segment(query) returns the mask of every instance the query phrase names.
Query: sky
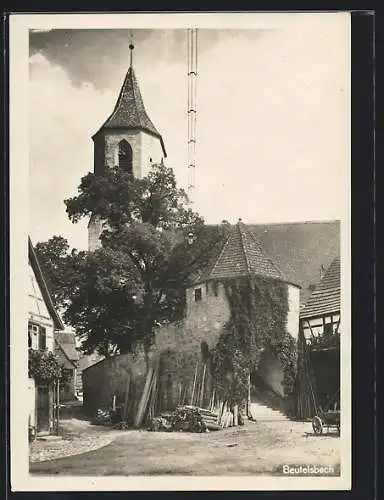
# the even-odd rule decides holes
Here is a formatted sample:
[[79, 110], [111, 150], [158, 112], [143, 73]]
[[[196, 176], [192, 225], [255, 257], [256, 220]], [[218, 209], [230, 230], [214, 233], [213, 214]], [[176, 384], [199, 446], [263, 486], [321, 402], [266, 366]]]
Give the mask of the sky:
[[[264, 223], [342, 219], [345, 201], [341, 195], [349, 168], [349, 45], [345, 30], [337, 21], [319, 23], [304, 23], [272, 29], [198, 29], [197, 133], [194, 208], [210, 223], [218, 223], [225, 219], [232, 222]], [[67, 238], [71, 246], [85, 249], [87, 245], [87, 221], [73, 225], [67, 217], [63, 200], [76, 195], [81, 178], [93, 169], [93, 144], [91, 137], [112, 112], [129, 64], [130, 29], [57, 29], [29, 33], [29, 144], [30, 232], [34, 243], [59, 234]], [[180, 187], [187, 187], [187, 90], [186, 29], [132, 29], [135, 45], [133, 63], [148, 115], [163, 137], [167, 151], [166, 165], [173, 168]]]

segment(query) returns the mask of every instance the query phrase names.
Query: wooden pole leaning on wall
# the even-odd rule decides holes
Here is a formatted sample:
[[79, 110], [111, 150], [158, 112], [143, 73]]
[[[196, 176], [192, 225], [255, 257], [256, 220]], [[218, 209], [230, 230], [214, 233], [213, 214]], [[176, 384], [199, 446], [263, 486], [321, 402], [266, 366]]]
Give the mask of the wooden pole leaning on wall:
[[250, 415], [251, 397], [251, 374], [249, 369], [248, 378], [248, 387], [247, 404], [247, 417], [251, 416]]
[[198, 362], [197, 362], [194, 375], [194, 379], [193, 384], [191, 397], [190, 401], [190, 405], [192, 406], [194, 401], [194, 397], [196, 385], [197, 374], [198, 366]]
[[126, 421], [128, 416], [127, 414], [128, 412], [128, 403], [130, 384], [131, 378], [131, 374], [132, 373], [128, 372], [126, 383], [125, 396], [124, 400], [123, 415], [123, 421]]
[[216, 394], [215, 388], [213, 391], [212, 400], [211, 411], [214, 411], [215, 406]]
[[200, 394], [199, 401], [199, 405], [202, 409], [203, 406], [204, 398], [205, 378], [206, 370], [206, 364], [204, 364], [203, 371], [202, 379], [201, 384]]
[[60, 419], [59, 421], [60, 415], [60, 382], [58, 378], [57, 380], [56, 386], [57, 390], [57, 395], [56, 400], [57, 398], [56, 405], [57, 409], [56, 411], [57, 425], [56, 423], [57, 431], [58, 433], [59, 429], [59, 425]]
[[151, 387], [154, 369], [153, 365], [151, 365], [148, 371], [144, 388], [139, 404], [137, 412], [135, 418], [134, 423], [134, 427], [137, 428], [140, 426], [143, 420], [146, 408], [148, 403], [150, 391], [150, 387]]
[[155, 366], [151, 384], [150, 391], [150, 398], [148, 408], [148, 414], [149, 420], [153, 420], [152, 419], [155, 415], [156, 409], [156, 405], [158, 393], [157, 389], [158, 385], [158, 363], [156, 363]]
[[233, 410], [234, 418], [234, 423], [233, 421], [234, 426], [238, 426], [238, 415], [239, 409], [238, 405], [235, 405]]

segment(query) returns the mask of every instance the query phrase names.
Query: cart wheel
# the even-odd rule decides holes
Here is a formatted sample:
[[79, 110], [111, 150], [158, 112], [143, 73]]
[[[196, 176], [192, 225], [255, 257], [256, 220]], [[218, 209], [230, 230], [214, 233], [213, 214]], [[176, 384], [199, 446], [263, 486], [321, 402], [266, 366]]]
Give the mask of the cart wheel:
[[312, 421], [312, 425], [314, 433], [318, 435], [323, 433], [323, 424], [321, 419], [317, 416], [315, 416]]

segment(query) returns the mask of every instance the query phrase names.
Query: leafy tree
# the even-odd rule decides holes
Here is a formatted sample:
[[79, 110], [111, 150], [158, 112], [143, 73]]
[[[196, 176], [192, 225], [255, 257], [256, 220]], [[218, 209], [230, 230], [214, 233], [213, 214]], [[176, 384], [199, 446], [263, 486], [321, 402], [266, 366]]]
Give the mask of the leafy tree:
[[38, 242], [35, 247], [35, 250], [55, 306], [59, 309], [65, 309], [69, 302], [72, 294], [78, 283], [79, 272], [81, 272], [81, 264], [85, 258], [86, 253], [75, 249], [71, 250], [67, 240], [61, 236], [54, 236], [45, 242]]
[[75, 223], [84, 217], [97, 216], [104, 221], [101, 238], [102, 248], [88, 255], [83, 264], [82, 282], [78, 286], [65, 315], [66, 321], [76, 328], [83, 339], [83, 349], [89, 352], [95, 349], [107, 356], [117, 352], [128, 352], [137, 343], [143, 344], [147, 352], [152, 343], [156, 326], [179, 319], [183, 315], [185, 290], [188, 280], [204, 267], [226, 233], [227, 227], [223, 225], [208, 229], [201, 217], [187, 206], [188, 199], [184, 191], [177, 187], [173, 171], [163, 165], [155, 165], [145, 178], [138, 179], [118, 168], [107, 169], [103, 175], [87, 174], [80, 182], [79, 195], [65, 201], [69, 218]]
[[96, 349], [99, 353], [108, 357], [116, 352], [116, 346], [122, 352], [129, 352], [138, 336], [139, 310], [135, 302], [137, 290], [140, 285], [139, 278], [129, 258], [124, 253], [101, 248], [88, 254], [81, 265], [81, 271], [78, 275], [77, 289], [71, 296], [70, 304], [64, 314], [65, 322], [75, 327], [77, 336], [82, 340], [81, 348], [86, 353], [91, 353]]

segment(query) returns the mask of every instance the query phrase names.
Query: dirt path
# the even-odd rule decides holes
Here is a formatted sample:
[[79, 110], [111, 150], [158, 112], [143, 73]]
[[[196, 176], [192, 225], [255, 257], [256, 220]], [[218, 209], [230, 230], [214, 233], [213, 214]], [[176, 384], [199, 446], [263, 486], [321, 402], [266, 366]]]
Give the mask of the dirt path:
[[227, 475], [278, 474], [283, 464], [307, 465], [308, 464], [332, 466], [336, 475], [339, 470], [339, 438], [335, 433], [314, 437], [310, 423], [284, 421], [286, 422], [275, 422], [248, 423], [244, 426], [203, 434], [175, 433], [155, 433], [144, 431], [127, 431], [114, 433], [114, 441], [100, 449], [83, 454], [61, 459], [31, 464], [30, 470], [32, 474], [101, 476], [110, 475]]

